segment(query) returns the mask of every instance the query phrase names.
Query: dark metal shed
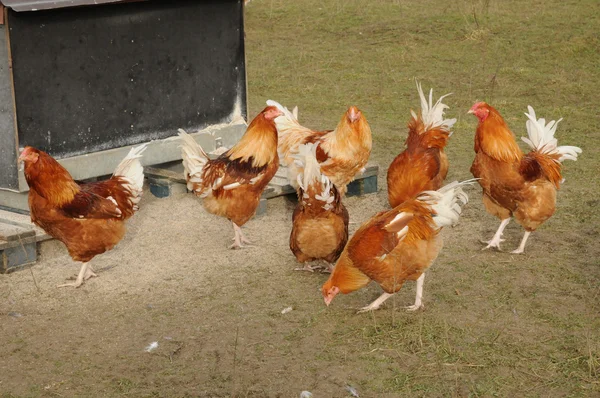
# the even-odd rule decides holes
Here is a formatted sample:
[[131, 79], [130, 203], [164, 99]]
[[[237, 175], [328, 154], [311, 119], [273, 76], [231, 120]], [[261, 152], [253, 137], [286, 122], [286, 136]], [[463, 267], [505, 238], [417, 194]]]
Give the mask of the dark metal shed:
[[54, 156], [79, 180], [109, 174], [132, 145], [150, 142], [144, 157], [144, 164], [158, 164], [180, 159], [178, 140], [172, 139], [178, 128], [199, 132], [196, 137], [209, 151], [216, 146], [216, 138], [226, 146], [231, 146], [243, 134], [246, 115], [246, 86], [242, 0], [172, 0], [168, 1], [62, 0], [4, 0], [4, 25], [0, 25], [0, 207], [26, 209], [26, 184], [17, 164], [19, 149], [26, 145], [38, 147]]
[[4, 6], [12, 9], [17, 12], [26, 11], [33, 11], [77, 6], [86, 5], [95, 5], [109, 3], [121, 2], [123, 0], [3, 0], [2, 2]]

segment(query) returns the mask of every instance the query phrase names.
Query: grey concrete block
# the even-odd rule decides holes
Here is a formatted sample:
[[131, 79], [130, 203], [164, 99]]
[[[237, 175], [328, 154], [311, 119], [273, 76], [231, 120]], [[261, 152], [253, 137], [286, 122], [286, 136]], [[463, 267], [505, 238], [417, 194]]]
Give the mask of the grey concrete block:
[[255, 216], [261, 216], [267, 213], [267, 199], [265, 198], [261, 198], [259, 205], [256, 211]]
[[166, 178], [149, 177], [148, 182], [151, 193], [156, 197], [161, 198], [165, 198], [170, 196], [174, 194], [187, 193], [187, 188], [185, 184], [178, 183]]
[[348, 186], [347, 196], [360, 196], [365, 194], [377, 192], [378, 187], [376, 175], [372, 175], [361, 179], [352, 181]]
[[34, 239], [32, 242], [22, 244], [21, 242], [14, 246], [6, 248], [0, 252], [0, 273], [6, 273], [14, 271], [25, 265], [35, 263], [37, 259], [37, 245]]
[[374, 193], [376, 193], [378, 188], [378, 182], [376, 174], [375, 176], [371, 176], [364, 179], [363, 180], [363, 194]]

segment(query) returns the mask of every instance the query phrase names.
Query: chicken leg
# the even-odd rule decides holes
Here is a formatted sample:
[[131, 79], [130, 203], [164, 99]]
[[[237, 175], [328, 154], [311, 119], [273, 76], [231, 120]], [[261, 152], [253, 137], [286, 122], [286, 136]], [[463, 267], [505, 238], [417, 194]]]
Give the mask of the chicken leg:
[[362, 313], [376, 310], [389, 298], [393, 295], [385, 292], [383, 294], [370, 304], [367, 306], [360, 309], [357, 313]]
[[510, 216], [509, 218], [503, 219], [498, 229], [491, 240], [487, 242], [483, 242], [489, 244], [484, 248], [481, 250], [485, 250], [493, 247], [497, 248], [500, 252], [500, 243], [504, 241], [505, 240], [500, 238], [503, 234], [503, 231], [510, 221]]
[[423, 273], [417, 280], [415, 303], [414, 304], [410, 306], [404, 307], [407, 311], [415, 311], [423, 307], [422, 300], [423, 288], [425, 273]]
[[82, 282], [98, 275], [94, 273], [92, 266], [88, 262], [84, 262], [81, 267], [80, 271], [77, 277], [75, 282], [59, 285], [56, 287], [73, 287], [78, 288], [84, 283]]
[[235, 242], [228, 248], [233, 249], [240, 249], [246, 247], [251, 247], [252, 245], [250, 241], [245, 237], [240, 227], [234, 223], [232, 222], [234, 230], [234, 236], [233, 241]]
[[516, 250], [515, 250], [510, 253], [517, 254], [522, 254], [524, 251], [525, 245], [528, 238], [531, 233], [531, 231], [526, 231], [519, 246]]

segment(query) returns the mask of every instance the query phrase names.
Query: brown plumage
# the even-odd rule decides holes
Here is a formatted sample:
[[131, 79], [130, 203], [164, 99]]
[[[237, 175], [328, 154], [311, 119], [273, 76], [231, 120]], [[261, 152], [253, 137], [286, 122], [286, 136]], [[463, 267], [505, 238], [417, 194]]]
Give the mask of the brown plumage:
[[346, 193], [348, 184], [353, 180], [357, 173], [361, 172], [367, 164], [372, 149], [372, 136], [369, 124], [361, 111], [352, 105], [342, 117], [335, 130], [321, 131], [314, 131], [299, 124], [295, 109], [293, 113], [275, 101], [269, 100], [267, 104], [275, 106], [283, 112], [282, 116], [277, 118], [276, 122], [279, 135], [279, 153], [281, 157], [282, 164], [288, 167], [288, 176], [292, 185], [297, 189], [297, 178], [299, 171], [293, 160], [298, 151], [299, 145], [310, 143], [317, 144], [316, 155], [321, 167], [321, 172], [335, 185], [342, 196]]
[[24, 173], [30, 189], [28, 198], [32, 221], [52, 236], [65, 244], [71, 257], [76, 261], [84, 262], [77, 279], [75, 283], [63, 285], [78, 287], [87, 279], [96, 275], [87, 263], [95, 256], [113, 248], [123, 237], [126, 231], [125, 221], [134, 214], [142, 194], [143, 172], [139, 159], [145, 147], [141, 146], [132, 149], [125, 159], [120, 163], [111, 179], [104, 181], [89, 183], [78, 183], [73, 180], [68, 171], [47, 153], [28, 146], [21, 152], [20, 160], [24, 161]]
[[[300, 263], [322, 259], [331, 264], [337, 260], [343, 249], [348, 239], [348, 231], [349, 213], [342, 203], [341, 196], [336, 187], [320, 171], [315, 152], [317, 147], [313, 144], [300, 145], [299, 154], [296, 160], [302, 164], [298, 192], [298, 204], [293, 214], [292, 221], [293, 225], [289, 240], [290, 248]], [[315, 267], [305, 264], [304, 268], [298, 269], [312, 271]]]
[[322, 287], [322, 293], [327, 306], [339, 292], [346, 294], [364, 287], [372, 280], [378, 283], [385, 293], [370, 305], [360, 311], [375, 310], [394, 293], [400, 290], [406, 280], [418, 280], [415, 304], [407, 309], [415, 310], [421, 307], [422, 287], [425, 272], [437, 257], [443, 245], [439, 232], [443, 226], [456, 224], [460, 213], [460, 207], [457, 202], [466, 203], [467, 198], [461, 188], [461, 184], [455, 182], [435, 192], [426, 192], [414, 199], [410, 199], [390, 211], [378, 213], [358, 229], [344, 249], [329, 279]]
[[273, 120], [282, 113], [274, 107], [267, 107], [255, 117], [248, 127], [244, 135], [236, 145], [216, 159], [210, 160], [207, 155], [191, 136], [180, 130], [180, 135], [183, 139], [182, 156], [188, 188], [197, 195], [204, 198], [203, 204], [207, 211], [226, 218], [232, 221], [235, 234], [233, 248], [242, 248], [244, 243], [250, 243], [243, 234], [240, 228], [255, 214], [263, 191], [276, 172], [279, 165], [277, 150], [277, 131]]
[[554, 134], [558, 122], [551, 121], [547, 125], [544, 119], [536, 119], [534, 109], [529, 107], [526, 115], [529, 119], [526, 125], [529, 137], [525, 140], [533, 150], [525, 156], [515, 141], [515, 137], [497, 110], [484, 102], [474, 104], [469, 112], [475, 115], [479, 120], [475, 138], [474, 148], [476, 153], [471, 169], [472, 174], [478, 178], [483, 191], [483, 201], [487, 211], [502, 220], [501, 224], [493, 238], [485, 248], [495, 247], [500, 249], [501, 237], [505, 227], [513, 216], [526, 230], [520, 245], [513, 253], [522, 253], [529, 235], [554, 214], [556, 202], [556, 191], [559, 187], [562, 179], [561, 170], [561, 162], [566, 159], [576, 160], [577, 154], [581, 152], [581, 148], [566, 146], [558, 147]]
[[408, 126], [409, 132], [405, 143], [406, 149], [395, 158], [389, 167], [387, 175], [388, 195], [388, 200], [391, 206], [395, 207], [406, 201], [415, 197], [424, 190], [436, 190], [441, 187], [446, 177], [449, 165], [444, 149], [451, 134], [450, 130], [456, 119], [443, 119], [444, 110], [448, 107], [440, 101], [446, 96], [441, 97], [434, 106], [432, 102], [432, 91], [430, 91], [429, 103], [424, 97], [420, 84], [416, 83], [421, 101], [421, 113], [417, 116], [413, 111]]

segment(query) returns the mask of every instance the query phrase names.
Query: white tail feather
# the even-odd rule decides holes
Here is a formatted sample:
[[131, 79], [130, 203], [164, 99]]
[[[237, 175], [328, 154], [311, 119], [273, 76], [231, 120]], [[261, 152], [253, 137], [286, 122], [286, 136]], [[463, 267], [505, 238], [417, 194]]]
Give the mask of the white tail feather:
[[446, 226], [450, 226], [455, 225], [458, 221], [462, 210], [461, 206], [468, 202], [468, 195], [462, 190], [463, 186], [473, 184], [476, 180], [472, 179], [462, 182], [454, 181], [441, 188], [437, 191], [423, 191], [418, 197], [419, 200], [430, 205], [435, 214], [434, 221], [439, 228]]
[[323, 207], [327, 210], [331, 209], [331, 204], [335, 199], [331, 194], [331, 181], [326, 176], [321, 174], [320, 166], [316, 158], [316, 153], [317, 145], [313, 143], [303, 144], [298, 146], [298, 152], [292, 155], [300, 169], [300, 173], [297, 178], [297, 181], [300, 187], [306, 192], [309, 186], [313, 185], [319, 188], [320, 194], [315, 194], [315, 199], [324, 203]]
[[[441, 127], [449, 131], [456, 122], [456, 119], [444, 119], [445, 109], [449, 108], [449, 106], [441, 102], [447, 96], [451, 95], [451, 93], [441, 96], [434, 105], [433, 102], [433, 89], [430, 89], [428, 101], [424, 94], [420, 83], [416, 81], [417, 88], [421, 102], [421, 116], [426, 130], [427, 129]], [[417, 115], [411, 110], [413, 118], [417, 119]]]
[[179, 136], [182, 140], [181, 151], [182, 149], [182, 159], [184, 168], [184, 172], [187, 183], [187, 187], [191, 192], [194, 188], [194, 184], [202, 182], [202, 172], [209, 159], [207, 154], [191, 135], [187, 134], [183, 129], [179, 129]]
[[120, 177], [127, 182], [123, 186], [130, 191], [131, 195], [130, 200], [136, 210], [137, 205], [141, 199], [143, 188], [144, 177], [143, 168], [140, 162], [142, 155], [146, 148], [146, 143], [132, 148], [124, 159], [119, 164], [114, 171], [113, 176]]
[[529, 113], [525, 113], [528, 119], [526, 123], [528, 138], [522, 137], [522, 140], [528, 144], [530, 148], [541, 153], [551, 155], [556, 154], [560, 154], [559, 163], [567, 159], [576, 161], [578, 154], [582, 152], [581, 148], [573, 146], [558, 146], [558, 141], [554, 136], [559, 122], [562, 121], [562, 118], [557, 121], [552, 120], [546, 124], [544, 117], [536, 120], [536, 115], [534, 109], [530, 106], [528, 106]]

